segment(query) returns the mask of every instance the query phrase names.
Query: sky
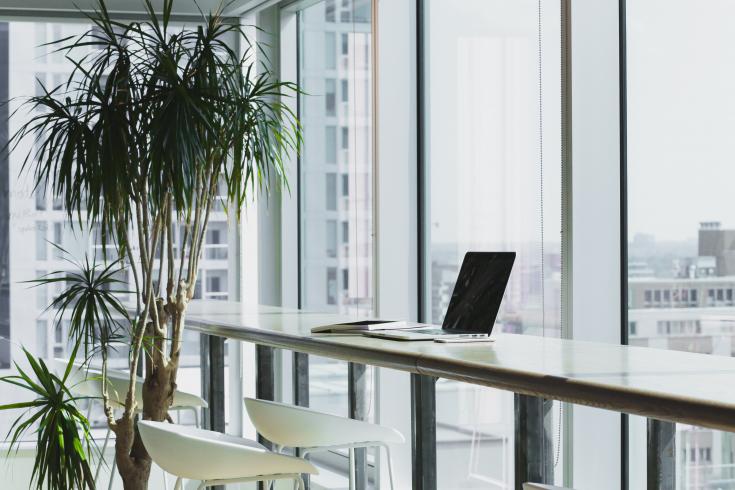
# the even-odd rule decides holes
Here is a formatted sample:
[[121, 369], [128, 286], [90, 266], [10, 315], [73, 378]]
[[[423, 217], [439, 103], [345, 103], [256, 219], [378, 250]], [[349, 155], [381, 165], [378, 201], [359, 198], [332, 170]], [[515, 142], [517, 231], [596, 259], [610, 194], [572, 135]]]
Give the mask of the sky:
[[658, 240], [680, 240], [695, 237], [700, 221], [719, 221], [727, 228], [735, 228], [735, 3], [731, 0], [639, 0], [628, 3], [627, 43], [628, 69], [628, 156], [629, 236], [639, 233], [653, 234]]

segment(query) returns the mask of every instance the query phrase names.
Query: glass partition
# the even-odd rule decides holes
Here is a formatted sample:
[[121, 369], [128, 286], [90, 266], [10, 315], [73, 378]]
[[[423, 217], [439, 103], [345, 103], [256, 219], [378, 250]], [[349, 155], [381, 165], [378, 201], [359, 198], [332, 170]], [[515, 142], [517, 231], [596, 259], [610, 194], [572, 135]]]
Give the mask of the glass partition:
[[[558, 1], [456, 0], [424, 0], [423, 4], [423, 132], [425, 208], [424, 319], [439, 325], [443, 320], [462, 259], [466, 251], [515, 251], [518, 255], [494, 330], [501, 332], [559, 337], [561, 330], [561, 89], [560, 5]], [[436, 386], [438, 487], [444, 489], [514, 488], [513, 467], [514, 394], [440, 379]], [[554, 408], [549, 433], [556, 434], [562, 412]], [[554, 463], [559, 462], [560, 441], [556, 438], [544, 444], [554, 448]]]
[[[631, 345], [732, 357], [735, 347], [735, 209], [732, 202], [732, 183], [735, 178], [735, 168], [729, 160], [735, 128], [735, 94], [731, 88], [735, 82], [735, 25], [730, 21], [735, 15], [735, 4], [724, 1], [707, 2], [639, 0], [627, 4], [628, 243], [628, 334]], [[677, 460], [676, 475], [677, 489], [728, 488], [735, 487], [735, 441], [733, 434], [678, 424], [676, 434]], [[643, 450], [631, 448], [631, 460], [631, 489], [645, 483], [645, 463], [633, 459]], [[645, 445], [644, 424], [632, 424], [631, 444]]]

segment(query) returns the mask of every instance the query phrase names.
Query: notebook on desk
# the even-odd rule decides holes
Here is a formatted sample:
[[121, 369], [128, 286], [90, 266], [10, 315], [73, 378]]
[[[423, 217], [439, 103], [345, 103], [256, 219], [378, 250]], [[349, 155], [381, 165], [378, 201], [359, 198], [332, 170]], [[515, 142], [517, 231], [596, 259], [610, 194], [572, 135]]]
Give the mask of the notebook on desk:
[[395, 330], [403, 330], [413, 328], [409, 322], [403, 321], [395, 321], [372, 319], [374, 320], [364, 320], [320, 326], [315, 327], [311, 329], [312, 334], [325, 333], [348, 333], [360, 334], [365, 332]]

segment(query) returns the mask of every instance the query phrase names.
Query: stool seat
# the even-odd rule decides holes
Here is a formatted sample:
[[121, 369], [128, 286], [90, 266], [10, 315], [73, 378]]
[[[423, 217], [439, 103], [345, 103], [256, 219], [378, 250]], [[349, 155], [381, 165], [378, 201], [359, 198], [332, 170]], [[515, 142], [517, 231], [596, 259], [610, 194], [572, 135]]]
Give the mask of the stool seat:
[[309, 461], [291, 456], [272, 453], [254, 441], [201, 429], [162, 422], [138, 421], [138, 428], [144, 445], [154, 462], [165, 471], [181, 478], [197, 480], [235, 480], [262, 477], [269, 480], [275, 475], [310, 473], [315, 474], [319, 472]]
[[312, 409], [263, 400], [245, 398], [246, 409], [251, 420], [259, 433], [270, 441], [281, 446], [307, 448], [342, 446], [359, 446], [363, 443], [399, 444], [405, 442], [403, 435], [398, 431], [392, 428], [366, 422], [319, 412]]
[[[72, 391], [81, 396], [101, 397], [102, 391], [102, 371], [97, 368], [86, 368], [75, 362], [70, 378]], [[120, 407], [124, 406], [129, 383], [129, 376], [127, 372], [119, 370], [107, 369], [107, 380], [108, 394], [111, 404]], [[208, 408], [208, 403], [200, 396], [177, 389], [174, 393], [171, 410], [187, 408]], [[137, 400], [142, 400], [142, 385], [145, 380], [141, 377], [137, 377], [135, 396]], [[69, 360], [55, 359], [56, 371], [63, 374]], [[140, 402], [138, 408], [142, 408]]]

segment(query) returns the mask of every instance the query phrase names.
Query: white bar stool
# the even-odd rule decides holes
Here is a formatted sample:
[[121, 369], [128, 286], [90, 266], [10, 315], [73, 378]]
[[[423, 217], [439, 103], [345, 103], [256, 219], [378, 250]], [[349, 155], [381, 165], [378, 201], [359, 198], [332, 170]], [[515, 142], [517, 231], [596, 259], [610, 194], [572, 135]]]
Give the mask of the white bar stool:
[[290, 456], [272, 453], [256, 442], [216, 432], [168, 423], [148, 421], [139, 421], [137, 425], [144, 445], [154, 462], [165, 471], [177, 476], [175, 490], [182, 490], [182, 479], [200, 480], [199, 490], [210, 486], [259, 481], [270, 481], [284, 479], [294, 480], [299, 490], [304, 490], [304, 483], [300, 474], [315, 474], [319, 471], [309, 462], [303, 459]]
[[[78, 363], [74, 363], [74, 367], [69, 376], [70, 391], [77, 396], [96, 398], [102, 399], [102, 371], [96, 368], [86, 368]], [[108, 369], [107, 374], [107, 383], [109, 400], [114, 409], [124, 407], [129, 381], [128, 373], [120, 370]], [[197, 428], [200, 423], [200, 409], [209, 407], [205, 399], [195, 394], [182, 391], [177, 389], [174, 393], [173, 402], [168, 411], [173, 412], [192, 411]], [[98, 479], [104, 459], [104, 455], [109, 443], [111, 432], [108, 427], [100, 454], [100, 460], [95, 471], [95, 483]], [[54, 359], [54, 366], [57, 373], [64, 373], [69, 360], [61, 359]], [[142, 384], [145, 380], [141, 377], [137, 377], [136, 390], [136, 400], [142, 400]], [[116, 466], [116, 461], [113, 455], [113, 462], [108, 486], [108, 490], [112, 488]], [[89, 420], [93, 400], [90, 400], [86, 416]], [[168, 485], [165, 473], [163, 476], [164, 486]], [[137, 412], [140, 412], [141, 404], [139, 403]]]
[[245, 398], [245, 404], [248, 414], [256, 429], [261, 435], [281, 448], [286, 447], [301, 449], [303, 457], [310, 453], [342, 449], [348, 449], [350, 456], [350, 489], [354, 488], [354, 448], [383, 447], [386, 452], [391, 489], [394, 489], [392, 461], [390, 451], [390, 444], [400, 444], [405, 442], [403, 435], [395, 429], [362, 421], [326, 414], [307, 408], [269, 401]]

